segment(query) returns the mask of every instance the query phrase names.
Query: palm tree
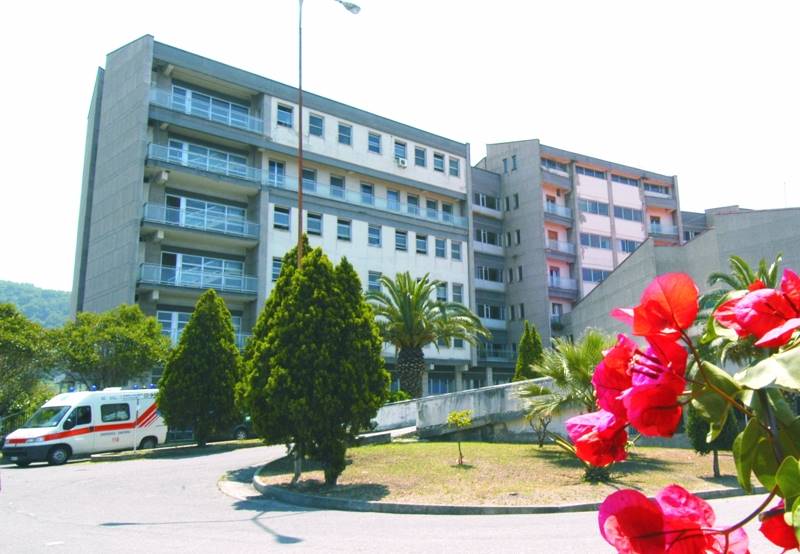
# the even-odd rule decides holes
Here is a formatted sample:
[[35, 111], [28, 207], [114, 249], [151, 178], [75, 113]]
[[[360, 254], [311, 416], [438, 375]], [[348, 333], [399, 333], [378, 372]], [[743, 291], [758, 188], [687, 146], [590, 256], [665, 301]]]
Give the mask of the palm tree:
[[426, 368], [422, 349], [431, 344], [437, 347], [441, 339], [448, 344], [456, 338], [476, 345], [477, 337], [490, 338], [490, 333], [483, 326], [478, 318], [468, 307], [459, 303], [436, 300], [435, 293], [440, 281], [430, 280], [428, 274], [417, 280], [411, 277], [410, 273], [397, 273], [395, 280], [383, 275], [380, 279], [382, 290], [367, 292], [367, 298], [373, 305], [383, 340], [394, 345], [397, 352], [397, 371], [400, 382], [400, 388], [415, 398], [422, 396], [422, 376]]
[[541, 376], [551, 378], [553, 387], [546, 387], [536, 384], [529, 385], [522, 390], [520, 396], [530, 399], [528, 418], [550, 418], [566, 410], [576, 409], [583, 413], [593, 412], [596, 408], [596, 401], [592, 378], [595, 367], [603, 360], [603, 352], [613, 346], [615, 339], [595, 329], [590, 329], [575, 343], [564, 337], [560, 337], [552, 339], [552, 349], [545, 349], [541, 362], [533, 365], [533, 370]]

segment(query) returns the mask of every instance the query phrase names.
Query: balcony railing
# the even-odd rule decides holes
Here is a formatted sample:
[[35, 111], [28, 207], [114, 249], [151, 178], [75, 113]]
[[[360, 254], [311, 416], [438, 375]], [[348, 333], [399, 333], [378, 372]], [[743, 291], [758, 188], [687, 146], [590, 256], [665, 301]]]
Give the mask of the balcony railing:
[[183, 210], [153, 203], [145, 203], [143, 220], [150, 222], [229, 235], [252, 238], [259, 238], [260, 225], [241, 218], [221, 215], [207, 210]]
[[569, 242], [554, 240], [546, 239], [546, 248], [552, 250], [572, 254], [576, 254], [576, 249], [575, 245]]
[[545, 212], [567, 218], [572, 218], [572, 210], [569, 208], [555, 204], [550, 202], [546, 202], [544, 208]]
[[[194, 154], [189, 155], [181, 149], [150, 143], [148, 150], [149, 159], [188, 167], [245, 180], [284, 190], [297, 191], [297, 179], [279, 174], [271, 174], [264, 170], [245, 165]], [[351, 204], [365, 206], [425, 221], [434, 221], [447, 225], [463, 228], [467, 227], [467, 218], [442, 211], [437, 212], [421, 210], [418, 206], [410, 205], [375, 195], [363, 195], [361, 191], [353, 191], [335, 187], [308, 179], [304, 179], [303, 192], [310, 195], [334, 199]]]
[[567, 278], [560, 277], [548, 276], [548, 286], [567, 290], [577, 290], [577, 282], [575, 279]]
[[[162, 335], [166, 336], [170, 341], [173, 347], [177, 345], [180, 338], [180, 334], [174, 329], [166, 328], [162, 328]], [[237, 333], [234, 337], [236, 345], [239, 349], [243, 350], [245, 346], [247, 341], [252, 335], [245, 333]]]
[[676, 236], [678, 235], [678, 231], [677, 227], [652, 223], [649, 223], [649, 229], [651, 234], [669, 235]]
[[262, 183], [262, 170], [253, 167], [223, 159], [219, 159], [195, 153], [189, 153], [181, 149], [150, 143], [148, 150], [148, 159], [170, 163], [213, 173], [250, 181], [258, 183]]
[[235, 335], [235, 340], [238, 347], [243, 350], [245, 347], [248, 339], [252, 337], [252, 334], [244, 333], [240, 333]]
[[215, 110], [210, 105], [187, 101], [186, 96], [177, 98], [170, 92], [161, 89], [151, 89], [150, 98], [153, 104], [175, 111], [230, 126], [258, 133], [263, 133], [264, 125], [262, 119], [231, 110]]
[[220, 291], [254, 294], [256, 293], [258, 281], [256, 277], [233, 272], [215, 271], [199, 269], [186, 269], [146, 263], [140, 266], [139, 282], [147, 284], [162, 285], [200, 289], [213, 289]]
[[516, 354], [509, 348], [478, 348], [478, 359], [484, 361], [514, 361], [516, 358]]

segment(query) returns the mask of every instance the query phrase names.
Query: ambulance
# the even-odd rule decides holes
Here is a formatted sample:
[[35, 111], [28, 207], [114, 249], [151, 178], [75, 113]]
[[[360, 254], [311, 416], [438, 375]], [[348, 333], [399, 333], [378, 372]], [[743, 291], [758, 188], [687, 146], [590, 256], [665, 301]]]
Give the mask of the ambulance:
[[118, 388], [107, 388], [100, 391], [74, 392], [59, 394], [44, 404], [24, 425], [7, 436], [2, 449], [4, 459], [23, 468], [33, 462], [47, 461], [51, 466], [65, 464], [71, 457], [109, 451], [153, 448], [166, 441], [167, 427], [157, 408], [155, 389], [125, 390]]

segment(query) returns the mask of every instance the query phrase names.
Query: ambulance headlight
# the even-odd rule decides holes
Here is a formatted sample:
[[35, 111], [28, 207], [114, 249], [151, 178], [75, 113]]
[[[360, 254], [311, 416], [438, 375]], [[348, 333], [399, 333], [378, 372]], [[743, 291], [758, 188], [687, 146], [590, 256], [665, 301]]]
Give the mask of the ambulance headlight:
[[34, 438], [31, 438], [26, 440], [26, 444], [31, 444], [44, 442], [44, 438], [42, 437], [38, 437]]

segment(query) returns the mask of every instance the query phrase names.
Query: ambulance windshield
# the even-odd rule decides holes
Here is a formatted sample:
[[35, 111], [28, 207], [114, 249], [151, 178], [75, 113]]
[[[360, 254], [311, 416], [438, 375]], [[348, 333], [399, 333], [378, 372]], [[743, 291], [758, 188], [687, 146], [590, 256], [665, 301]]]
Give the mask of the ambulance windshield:
[[32, 417], [23, 425], [23, 428], [38, 428], [53, 427], [57, 426], [71, 406], [49, 406], [47, 407], [43, 407], [36, 411]]

